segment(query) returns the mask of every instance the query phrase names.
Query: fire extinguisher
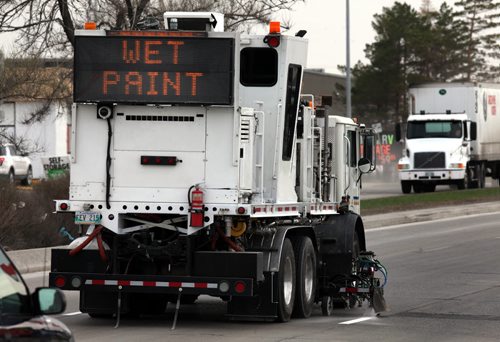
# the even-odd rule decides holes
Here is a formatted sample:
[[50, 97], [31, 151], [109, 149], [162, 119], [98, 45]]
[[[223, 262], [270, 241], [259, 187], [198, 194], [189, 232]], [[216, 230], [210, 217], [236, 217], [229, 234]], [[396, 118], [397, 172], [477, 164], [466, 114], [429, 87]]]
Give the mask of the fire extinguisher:
[[190, 212], [191, 214], [190, 227], [204, 227], [204, 211], [203, 196], [203, 192], [197, 185], [191, 193], [191, 208]]

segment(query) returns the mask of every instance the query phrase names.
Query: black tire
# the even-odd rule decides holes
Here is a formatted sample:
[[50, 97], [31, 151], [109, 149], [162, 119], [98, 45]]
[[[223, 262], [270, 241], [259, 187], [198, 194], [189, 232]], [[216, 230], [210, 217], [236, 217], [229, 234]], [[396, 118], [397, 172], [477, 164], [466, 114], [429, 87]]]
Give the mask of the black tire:
[[316, 267], [316, 251], [310, 238], [306, 236], [301, 236], [294, 240], [294, 245], [293, 243], [296, 266], [296, 283], [295, 300], [293, 313], [294, 317], [305, 318], [310, 317], [312, 313], [316, 290], [316, 276], [317, 272]]
[[435, 192], [436, 188], [436, 184], [429, 184], [427, 190], [429, 192]]
[[485, 177], [486, 179], [486, 168], [484, 164], [482, 162], [478, 167], [479, 173], [478, 178], [478, 182], [479, 188], [485, 188], [485, 184], [486, 182]]
[[416, 183], [413, 184], [413, 189], [415, 193], [419, 193], [423, 192], [423, 188], [422, 184]]
[[406, 194], [407, 194], [411, 193], [412, 185], [410, 181], [401, 181], [401, 188], [403, 193]]
[[31, 166], [30, 166], [27, 173], [26, 178], [25, 177], [22, 181], [22, 184], [26, 186], [31, 186], [32, 184], [33, 174]]
[[457, 186], [458, 190], [463, 190], [469, 188], [473, 188], [474, 186], [471, 181], [471, 174], [469, 166], [467, 164], [465, 175], [463, 180], [458, 181]]
[[14, 184], [15, 182], [15, 174], [13, 169], [12, 168], [9, 172], [8, 177], [8, 181], [10, 184]]
[[294, 253], [291, 241], [287, 238], [285, 238], [283, 245], [281, 254], [278, 279], [279, 283], [278, 284], [279, 288], [278, 316], [277, 320], [280, 322], [286, 322], [290, 320], [293, 311], [295, 295], [296, 274]]

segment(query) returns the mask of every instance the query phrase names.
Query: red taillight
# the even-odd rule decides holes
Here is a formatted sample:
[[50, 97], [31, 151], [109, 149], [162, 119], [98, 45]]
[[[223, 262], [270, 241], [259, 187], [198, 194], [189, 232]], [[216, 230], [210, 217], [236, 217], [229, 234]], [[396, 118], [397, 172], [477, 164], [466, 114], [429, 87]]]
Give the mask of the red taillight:
[[234, 286], [234, 289], [236, 293], [241, 294], [245, 292], [246, 288], [246, 287], [245, 283], [241, 281], [237, 281]]
[[54, 284], [55, 282], [55, 286], [61, 288], [65, 286], [66, 282], [66, 281], [65, 277], [61, 276], [57, 276], [55, 279]]
[[0, 165], [1, 167], [5, 159], [4, 157], [0, 157]]
[[245, 214], [246, 213], [246, 209], [243, 207], [238, 207], [237, 209], [237, 213], [241, 215]]
[[280, 36], [278, 35], [269, 35], [265, 37], [264, 42], [268, 44], [269, 47], [276, 48], [280, 45]]
[[62, 210], [64, 211], [68, 210], [69, 206], [67, 203], [61, 203], [59, 207], [61, 211]]

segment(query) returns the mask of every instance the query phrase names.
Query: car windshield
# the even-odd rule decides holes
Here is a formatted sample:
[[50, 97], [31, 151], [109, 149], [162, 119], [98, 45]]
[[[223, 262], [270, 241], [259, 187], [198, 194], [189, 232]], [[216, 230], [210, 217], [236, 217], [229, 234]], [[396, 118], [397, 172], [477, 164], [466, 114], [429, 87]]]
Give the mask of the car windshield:
[[408, 122], [407, 137], [408, 139], [429, 138], [462, 138], [462, 122], [458, 120], [450, 120], [448, 121], [412, 121]]
[[19, 315], [25, 315], [30, 313], [30, 309], [29, 294], [21, 277], [5, 254], [5, 252], [0, 248], [0, 322], [3, 321], [4, 316]]

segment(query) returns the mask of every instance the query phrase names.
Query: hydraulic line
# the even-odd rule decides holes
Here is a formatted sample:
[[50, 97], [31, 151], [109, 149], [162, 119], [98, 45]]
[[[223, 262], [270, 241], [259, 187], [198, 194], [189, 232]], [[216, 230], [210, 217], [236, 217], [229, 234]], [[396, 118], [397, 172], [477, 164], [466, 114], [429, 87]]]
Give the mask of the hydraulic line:
[[110, 170], [112, 161], [111, 159], [110, 152], [112, 135], [113, 135], [111, 123], [111, 119], [109, 118], [107, 119], [108, 129], [108, 139], [107, 146], [106, 167], [106, 205], [107, 209], [111, 208], [109, 200], [110, 196], [110, 187], [111, 179]]
[[92, 231], [82, 243], [70, 251], [69, 254], [71, 256], [78, 254], [80, 252], [95, 238], [97, 239], [97, 243], [99, 251], [99, 254], [102, 261], [107, 262], [108, 259], [104, 248], [101, 233], [103, 226], [99, 225]]

